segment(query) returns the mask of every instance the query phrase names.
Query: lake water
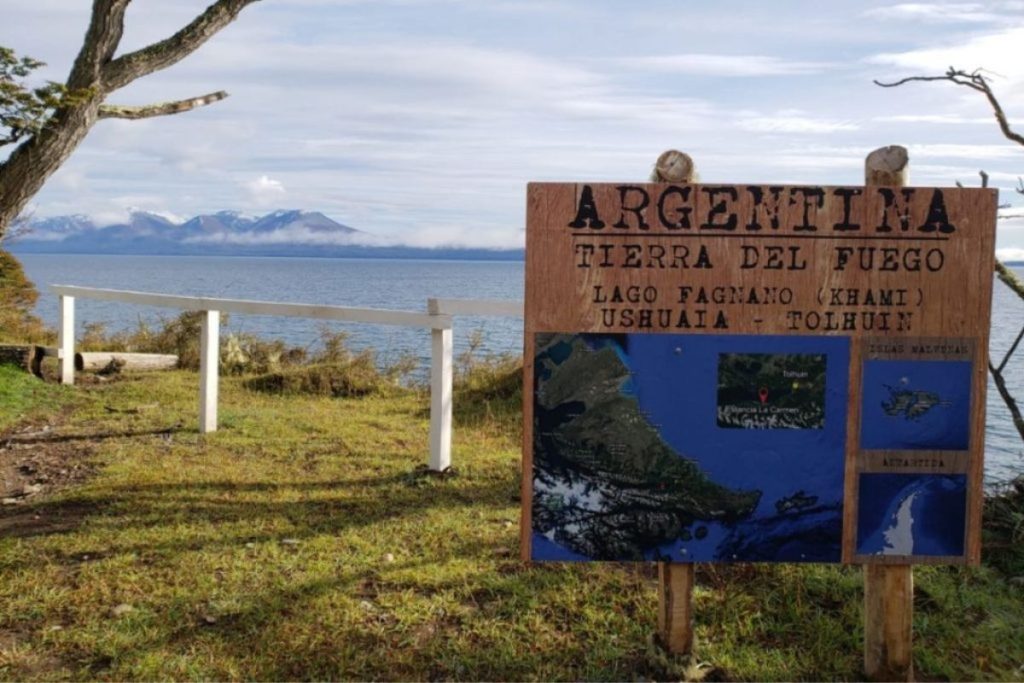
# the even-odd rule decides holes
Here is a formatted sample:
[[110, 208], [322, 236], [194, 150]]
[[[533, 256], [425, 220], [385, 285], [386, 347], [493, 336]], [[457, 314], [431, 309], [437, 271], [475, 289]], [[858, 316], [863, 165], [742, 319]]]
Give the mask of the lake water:
[[[511, 262], [229, 257], [188, 257], [19, 254], [28, 276], [42, 292], [36, 312], [51, 326], [57, 323], [57, 300], [45, 289], [47, 284], [64, 284], [188, 295], [425, 311], [427, 298], [485, 298], [519, 300], [523, 298], [523, 263]], [[348, 332], [352, 349], [374, 348], [383, 362], [411, 353], [426, 367], [430, 356], [429, 331], [418, 329], [328, 322], [296, 318], [232, 315], [224, 330], [282, 339], [291, 345], [315, 348], [321, 327]], [[990, 482], [1004, 480], [1024, 470], [1024, 449], [1003, 402], [990, 381], [986, 443], [986, 477]], [[522, 353], [522, 319], [459, 317], [455, 321], [454, 339], [456, 355], [465, 351], [474, 332], [483, 336], [482, 353]], [[104, 322], [111, 331], [134, 327], [140, 319], [150, 321], [175, 316], [177, 311], [117, 303], [77, 299], [76, 320], [79, 333], [86, 322]], [[1024, 323], [1024, 303], [1002, 284], [995, 282], [990, 350], [995, 363], [1000, 361]], [[1024, 348], [1007, 367], [1006, 375], [1012, 392], [1024, 398]], [[1024, 276], [1024, 268], [1016, 268], [1018, 275]]]

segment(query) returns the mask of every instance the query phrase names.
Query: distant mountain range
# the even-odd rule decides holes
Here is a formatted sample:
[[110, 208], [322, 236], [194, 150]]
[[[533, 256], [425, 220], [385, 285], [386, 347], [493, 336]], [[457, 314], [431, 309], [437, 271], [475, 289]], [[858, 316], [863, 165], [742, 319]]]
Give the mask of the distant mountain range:
[[83, 215], [60, 216], [30, 221], [27, 233], [3, 245], [16, 253], [71, 253], [90, 254], [291, 256], [522, 260], [522, 249], [506, 250], [450, 247], [424, 248], [391, 244], [370, 234], [337, 222], [320, 212], [295, 210], [278, 210], [263, 216], [251, 216], [235, 211], [224, 211], [196, 216], [183, 222], [155, 213], [143, 211], [131, 211], [126, 219], [112, 224], [97, 225], [91, 218]]

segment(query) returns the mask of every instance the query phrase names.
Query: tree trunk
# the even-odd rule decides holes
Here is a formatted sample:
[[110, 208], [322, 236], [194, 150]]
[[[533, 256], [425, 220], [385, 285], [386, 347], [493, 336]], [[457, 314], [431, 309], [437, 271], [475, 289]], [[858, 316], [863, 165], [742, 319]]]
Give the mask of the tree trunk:
[[98, 119], [98, 115], [103, 96], [97, 95], [85, 102], [74, 106], [56, 114], [47, 127], [14, 150], [6, 162], [0, 164], [0, 244], [13, 222], [21, 213], [35, 194], [41, 189], [45, 182], [68, 158], [81, 142]]
[[178, 356], [171, 354], [162, 354], [123, 352], [83, 352], [75, 354], [75, 370], [80, 371], [90, 371], [101, 370], [107, 367], [114, 361], [120, 361], [120, 368], [124, 370], [164, 370], [173, 369], [178, 366]]

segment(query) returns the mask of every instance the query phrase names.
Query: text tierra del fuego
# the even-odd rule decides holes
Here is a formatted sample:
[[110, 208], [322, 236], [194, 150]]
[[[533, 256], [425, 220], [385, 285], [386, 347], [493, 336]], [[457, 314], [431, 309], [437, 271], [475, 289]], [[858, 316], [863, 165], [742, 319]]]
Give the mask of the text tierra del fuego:
[[564, 213], [563, 236], [571, 236], [576, 290], [585, 296], [592, 328], [628, 331], [736, 331], [736, 316], [745, 318], [738, 327], [756, 331], [769, 317], [775, 330], [786, 333], [914, 333], [916, 315], [925, 306], [930, 278], [948, 278], [953, 254], [947, 249], [962, 233], [954, 214], [947, 205], [954, 188], [823, 187], [817, 186], [576, 184], [571, 210]]

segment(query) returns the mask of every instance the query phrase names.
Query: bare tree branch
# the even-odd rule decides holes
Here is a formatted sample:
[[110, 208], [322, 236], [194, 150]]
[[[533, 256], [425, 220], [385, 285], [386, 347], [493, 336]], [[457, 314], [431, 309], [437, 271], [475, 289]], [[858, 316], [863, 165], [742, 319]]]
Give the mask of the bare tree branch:
[[224, 91], [219, 91], [205, 95], [188, 99], [142, 106], [101, 105], [98, 114], [99, 119], [117, 118], [122, 119], [141, 119], [180, 113], [217, 102], [226, 98], [229, 94]]
[[1016, 427], [1023, 441], [1024, 439], [1024, 418], [1016, 401], [1008, 389], [1004, 378], [1000, 370], [994, 367], [990, 361], [989, 369], [997, 389], [1000, 395], [1010, 412], [1014, 426]]
[[[123, 107], [103, 105], [109, 94], [143, 76], [173, 65], [200, 47], [211, 37], [234, 20], [241, 11], [259, 0], [217, 0], [190, 23], [170, 37], [140, 50], [115, 58], [124, 30], [125, 11], [132, 0], [92, 0], [92, 12], [84, 41], [65, 84], [51, 84], [45, 91], [36, 90], [34, 101], [13, 103], [20, 106], [35, 105], [42, 119], [26, 133], [20, 120], [0, 121], [9, 132], [0, 135], [0, 146], [20, 142], [5, 160], [0, 161], [0, 243], [11, 224], [46, 181], [76, 149], [96, 122], [102, 118], [142, 118], [182, 112], [223, 99], [225, 93], [215, 93], [199, 98], [144, 107]], [[0, 70], [5, 65], [16, 78], [41, 65], [32, 60], [17, 60], [14, 54], [0, 46]]]
[[887, 83], [876, 80], [874, 82], [877, 86], [889, 88], [897, 87], [910, 82], [948, 81], [958, 85], [970, 88], [984, 94], [990, 105], [1001, 131], [1006, 138], [1020, 145], [1024, 145], [1024, 136], [1011, 128], [1001, 105], [990, 88], [989, 79], [984, 76], [981, 69], [977, 69], [972, 72], [968, 72], [950, 67], [944, 76], [914, 76]]
[[[875, 84], [885, 88], [897, 87], [910, 82], [923, 82], [946, 81], [981, 92], [988, 101], [1002, 133], [1008, 140], [1024, 146], [1024, 136], [1011, 128], [1001, 105], [990, 88], [988, 79], [983, 75], [980, 68], [970, 73], [950, 67], [943, 76], [914, 76], [887, 83], [874, 80]], [[1024, 417], [1016, 400], [1007, 387], [1002, 371], [1016, 351], [1024, 334], [1023, 329], [1017, 339], [1009, 349], [998, 367], [989, 362], [989, 370], [997, 390], [1011, 414], [1014, 425], [1024, 441]], [[995, 270], [998, 277], [1004, 284], [1024, 300], [1024, 283], [1008, 268], [1001, 261], [995, 259]], [[982, 170], [980, 174], [982, 187], [988, 187], [989, 175]], [[1019, 178], [1016, 191], [1024, 195], [1024, 179]], [[956, 185], [963, 187], [959, 180]]]
[[[173, 65], [193, 52], [219, 31], [233, 21], [244, 8], [258, 0], [217, 0], [189, 24], [170, 37], [141, 49], [121, 56], [106, 65], [103, 71], [103, 83], [108, 92], [121, 88], [141, 77]], [[96, 0], [97, 2], [126, 0]]]
[[82, 47], [74, 63], [67, 82], [69, 89], [89, 88], [94, 85], [101, 70], [112, 58], [122, 38], [124, 27], [124, 15], [130, 0], [94, 0], [90, 22]]

